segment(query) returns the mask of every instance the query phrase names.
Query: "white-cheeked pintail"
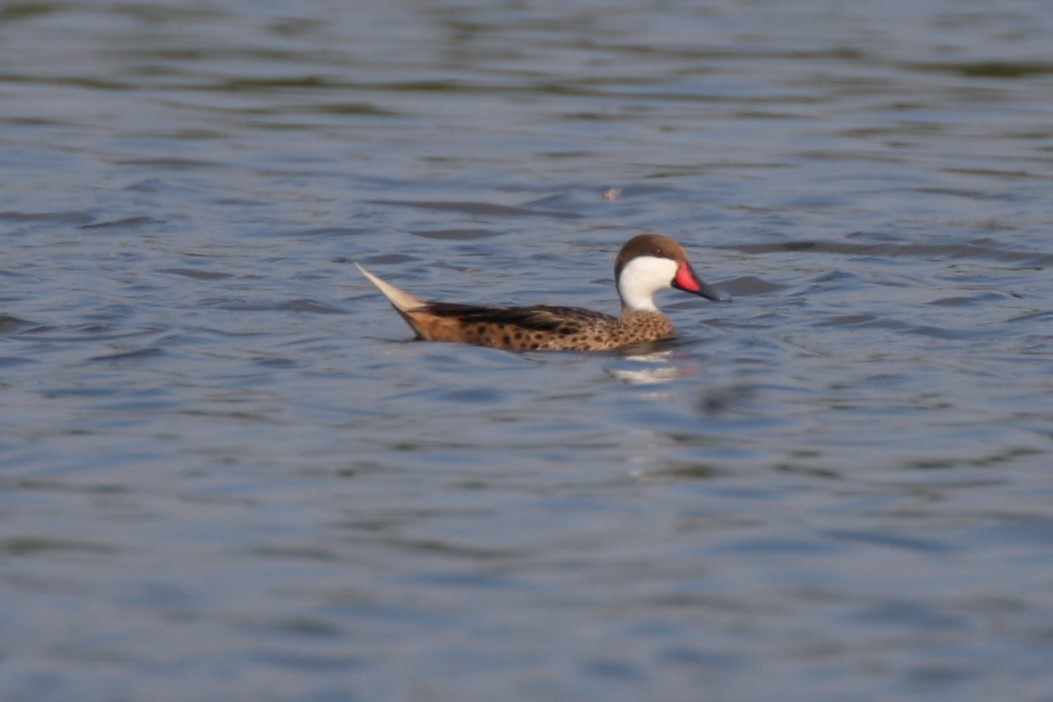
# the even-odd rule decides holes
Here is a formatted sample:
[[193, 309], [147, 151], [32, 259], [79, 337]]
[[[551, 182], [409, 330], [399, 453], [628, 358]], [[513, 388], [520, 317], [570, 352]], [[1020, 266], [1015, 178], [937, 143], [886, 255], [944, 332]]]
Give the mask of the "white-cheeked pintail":
[[419, 339], [473, 344], [512, 351], [545, 350], [609, 350], [635, 344], [674, 338], [675, 330], [671, 322], [654, 304], [654, 296], [660, 290], [670, 287], [718, 301], [731, 301], [730, 297], [698, 278], [688, 261], [681, 245], [670, 238], [654, 234], [642, 234], [624, 244], [616, 260], [614, 273], [621, 304], [621, 314], [617, 317], [579, 308], [541, 305], [528, 307], [495, 307], [426, 301], [393, 286], [358, 265], [359, 270], [375, 284], [416, 333]]

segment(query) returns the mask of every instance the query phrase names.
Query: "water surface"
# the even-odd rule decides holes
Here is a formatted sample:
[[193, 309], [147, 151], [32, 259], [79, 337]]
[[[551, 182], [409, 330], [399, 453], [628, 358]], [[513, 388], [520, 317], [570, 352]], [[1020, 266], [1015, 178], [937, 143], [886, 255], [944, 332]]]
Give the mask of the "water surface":
[[[1039, 0], [992, 3], [676, 2], [245, 3], [30, 3], [0, 10], [0, 553], [0, 698], [15, 700], [858, 700], [926, 699], [1053, 701], [1053, 508], [1053, 350], [1049, 232], [1053, 157], [1053, 13]], [[466, 302], [570, 304], [614, 312], [611, 264], [621, 242], [647, 229], [679, 238], [702, 276], [737, 296], [730, 306], [668, 293], [661, 298], [682, 338], [649, 354], [523, 354], [409, 341], [408, 329], [350, 263], [356, 260], [424, 297]]]

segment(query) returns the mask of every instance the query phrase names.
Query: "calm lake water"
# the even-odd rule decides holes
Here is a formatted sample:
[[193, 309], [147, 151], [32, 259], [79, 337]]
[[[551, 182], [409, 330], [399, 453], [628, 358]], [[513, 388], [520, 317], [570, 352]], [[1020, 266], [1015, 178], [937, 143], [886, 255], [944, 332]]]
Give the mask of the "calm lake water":
[[[1053, 8], [1044, 0], [841, 3], [828, 0], [253, 2], [233, 0], [58, 3], [46, 1], [0, 7], [0, 700], [22, 701], [685, 701], [1053, 700]], [[729, 306], [667, 292], [662, 299], [682, 338], [648, 354], [523, 354], [409, 340], [409, 330], [351, 264], [356, 260], [423, 297], [465, 302], [568, 304], [615, 312], [612, 259], [625, 239], [650, 229], [682, 240], [701, 276], [736, 295]]]

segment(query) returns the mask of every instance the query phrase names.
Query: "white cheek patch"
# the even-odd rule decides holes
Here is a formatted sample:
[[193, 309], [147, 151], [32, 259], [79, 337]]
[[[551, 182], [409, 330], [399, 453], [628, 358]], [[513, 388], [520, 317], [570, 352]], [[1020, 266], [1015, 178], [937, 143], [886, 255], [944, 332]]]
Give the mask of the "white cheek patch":
[[654, 294], [659, 290], [669, 287], [678, 270], [678, 264], [670, 259], [651, 256], [640, 256], [631, 260], [621, 271], [618, 282], [618, 288], [622, 301], [625, 306], [638, 311], [657, 311], [653, 301]]

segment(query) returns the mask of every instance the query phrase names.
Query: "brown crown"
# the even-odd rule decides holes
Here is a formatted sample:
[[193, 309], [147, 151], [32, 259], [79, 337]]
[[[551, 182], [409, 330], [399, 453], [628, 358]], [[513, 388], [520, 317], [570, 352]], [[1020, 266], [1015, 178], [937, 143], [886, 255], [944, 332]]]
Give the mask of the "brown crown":
[[686, 255], [680, 244], [671, 238], [655, 234], [643, 234], [630, 239], [621, 249], [615, 263], [615, 280], [619, 278], [621, 271], [628, 262], [639, 256], [652, 256], [670, 259], [679, 263], [686, 260]]

